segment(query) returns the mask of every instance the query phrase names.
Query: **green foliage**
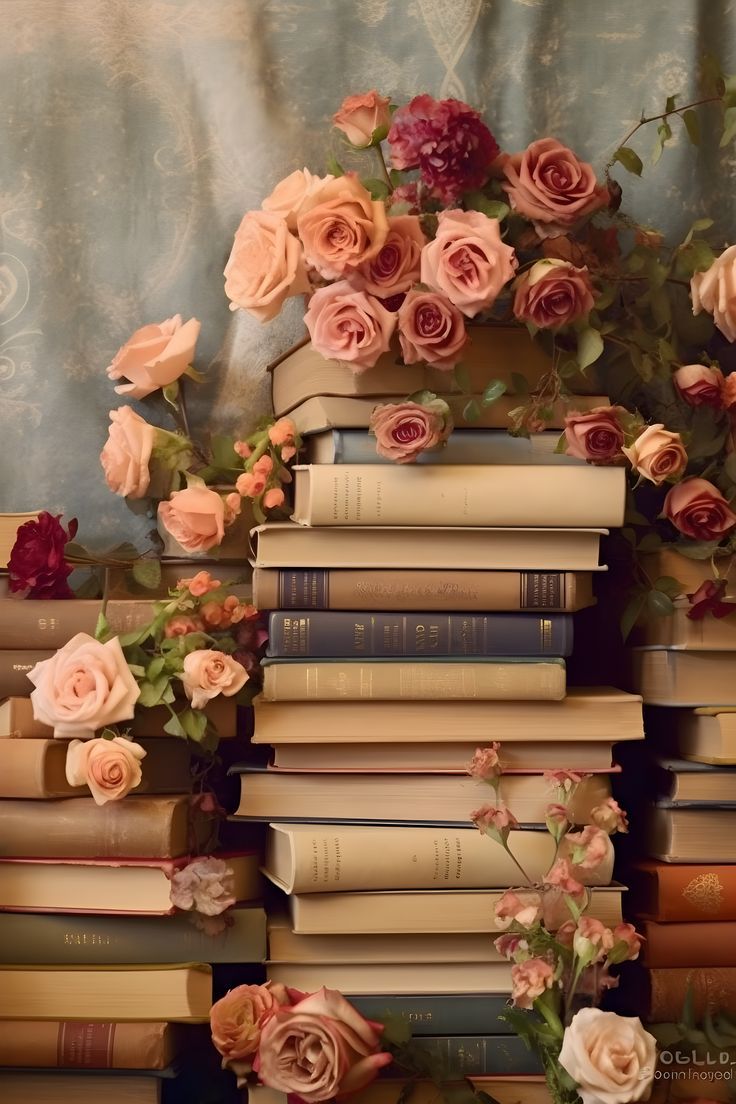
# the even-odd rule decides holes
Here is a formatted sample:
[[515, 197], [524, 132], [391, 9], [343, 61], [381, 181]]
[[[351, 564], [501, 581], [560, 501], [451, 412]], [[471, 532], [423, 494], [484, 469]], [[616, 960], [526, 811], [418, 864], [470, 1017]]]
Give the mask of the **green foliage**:
[[476, 210], [481, 212], [490, 218], [501, 221], [507, 217], [510, 212], [510, 208], [508, 204], [502, 201], [490, 198], [483, 191], [472, 191], [465, 194], [463, 198], [463, 205], [466, 210]]
[[155, 589], [160, 585], [161, 577], [161, 563], [159, 559], [155, 558], [138, 559], [131, 568], [133, 578], [138, 585], [147, 589]]
[[618, 162], [630, 173], [641, 176], [643, 168], [643, 164], [638, 154], [632, 148], [623, 146], [617, 149], [613, 157], [614, 162]]
[[162, 393], [165, 400], [169, 405], [178, 410], [179, 403], [180, 387], [178, 380], [174, 382], [166, 385], [162, 389]]
[[629, 599], [620, 617], [620, 628], [622, 639], [625, 643], [643, 611], [647, 598], [647, 593], [643, 590], [637, 590]]
[[[469, 371], [466, 365], [462, 363], [458, 363], [455, 367], [453, 373], [455, 381], [460, 390], [465, 393], [469, 393], [471, 389], [471, 383]], [[416, 399], [413, 401], [426, 402], [428, 399]], [[428, 395], [430, 392], [419, 392], [418, 394]]]
[[339, 177], [343, 176], [345, 172], [341, 164], [337, 160], [332, 152], [327, 159], [326, 165], [327, 173], [335, 177]]
[[479, 403], [476, 399], [472, 399], [464, 406], [462, 414], [465, 421], [470, 422], [475, 422], [481, 417], [481, 407]]
[[529, 394], [529, 384], [526, 376], [520, 373], [512, 371], [510, 374], [510, 378], [513, 390], [513, 393], [520, 396]]
[[378, 178], [361, 179], [361, 182], [370, 193], [374, 200], [383, 200], [387, 198], [390, 193], [389, 185], [383, 180]]
[[693, 145], [698, 146], [701, 140], [699, 119], [695, 109], [689, 109], [683, 112], [682, 117], [688, 137]]
[[674, 611], [674, 607], [672, 599], [668, 594], [656, 589], [651, 589], [647, 596], [647, 610], [656, 616], [671, 616]]
[[592, 328], [588, 327], [578, 333], [577, 346], [577, 353], [578, 363], [581, 370], [587, 367], [599, 359], [603, 351], [604, 345], [603, 339], [598, 331]]
[[505, 382], [495, 379], [490, 381], [484, 389], [481, 401], [482, 406], [486, 407], [492, 404], [506, 392], [507, 388]]

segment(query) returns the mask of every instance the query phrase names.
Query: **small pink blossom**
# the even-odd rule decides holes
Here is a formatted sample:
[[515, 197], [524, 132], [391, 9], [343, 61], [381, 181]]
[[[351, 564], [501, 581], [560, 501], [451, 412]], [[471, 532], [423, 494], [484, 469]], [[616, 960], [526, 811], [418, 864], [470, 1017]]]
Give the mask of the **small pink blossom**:
[[220, 581], [212, 578], [211, 574], [207, 571], [198, 571], [193, 578], [186, 578], [180, 579], [177, 583], [177, 589], [181, 590], [188, 589], [191, 595], [195, 597], [199, 597], [203, 596], [210, 591], [218, 589], [222, 585]]
[[265, 491], [266, 483], [266, 477], [260, 473], [244, 472], [236, 479], [236, 488], [238, 493], [244, 497], [258, 498]]
[[250, 445], [244, 441], [235, 441], [233, 447], [233, 448], [237, 455], [244, 459], [246, 459], [250, 457], [253, 451]]
[[498, 953], [507, 959], [512, 959], [517, 952], [525, 952], [528, 948], [528, 944], [522, 935], [518, 933], [507, 932], [494, 940], [494, 947]]
[[584, 914], [578, 919], [577, 927], [573, 940], [573, 949], [576, 955], [587, 964], [594, 962], [601, 961], [612, 948], [615, 942], [613, 932], [598, 919]]
[[609, 834], [616, 832], [628, 833], [628, 822], [626, 813], [613, 797], [608, 797], [600, 804], [591, 809], [591, 823]]
[[203, 623], [201, 619], [182, 614], [173, 616], [166, 624], [164, 630], [164, 634], [167, 639], [188, 635], [190, 633], [203, 630]]
[[570, 862], [564, 858], [558, 858], [544, 877], [544, 885], [555, 888], [559, 888], [562, 892], [576, 898], [586, 893], [584, 887], [573, 875]]
[[234, 891], [234, 873], [224, 860], [209, 856], [195, 859], [180, 870], [173, 873], [171, 880], [171, 901], [175, 907], [185, 911], [196, 911], [208, 916], [217, 916], [235, 904], [236, 899]]
[[289, 418], [284, 417], [277, 420], [268, 430], [268, 436], [270, 443], [277, 447], [285, 445], [293, 445], [296, 437], [296, 427], [294, 422]]
[[554, 983], [554, 968], [547, 960], [540, 958], [531, 958], [521, 963], [515, 964], [511, 969], [512, 983], [512, 999], [515, 1006], [520, 1008], [531, 1009], [535, 1000], [543, 995], [547, 990], [551, 989]]
[[480, 780], [487, 781], [498, 778], [502, 772], [498, 751], [501, 743], [495, 742], [484, 748], [477, 748], [473, 758], [467, 768], [468, 774]]
[[584, 870], [595, 870], [608, 858], [610, 849], [608, 833], [594, 825], [587, 825], [578, 833], [569, 832], [566, 837], [566, 842], [572, 847], [571, 861], [574, 866]]
[[519, 827], [518, 821], [508, 808], [501, 806], [497, 807], [487, 804], [472, 812], [470, 816], [471, 820], [481, 832], [486, 834], [505, 843], [511, 830]]
[[497, 929], [504, 930], [514, 923], [528, 929], [532, 928], [540, 919], [542, 915], [542, 898], [536, 891], [518, 893], [513, 890], [506, 890], [494, 907]]
[[623, 922], [616, 925], [613, 929], [613, 951], [609, 957], [612, 962], [632, 961], [638, 958], [644, 937], [639, 935], [634, 926], [629, 923]]
[[285, 499], [284, 491], [278, 487], [274, 487], [265, 492], [263, 499], [263, 506], [266, 510], [283, 506]]
[[271, 456], [266, 453], [257, 459], [250, 470], [255, 474], [267, 476], [272, 472], [274, 464]]
[[725, 383], [724, 377], [718, 369], [700, 364], [689, 364], [681, 367], [674, 372], [673, 379], [677, 390], [683, 399], [691, 406], [707, 405], [719, 410], [722, 403], [722, 393]]

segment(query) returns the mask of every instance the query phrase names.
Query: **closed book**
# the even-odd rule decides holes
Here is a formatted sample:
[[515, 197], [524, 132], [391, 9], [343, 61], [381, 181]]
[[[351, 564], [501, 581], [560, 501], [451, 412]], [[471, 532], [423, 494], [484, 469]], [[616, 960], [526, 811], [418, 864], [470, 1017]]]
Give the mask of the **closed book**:
[[566, 675], [564, 660], [550, 657], [543, 661], [530, 659], [457, 661], [447, 660], [341, 660], [304, 662], [296, 660], [264, 660], [262, 664], [263, 676], [263, 697], [266, 701], [351, 700], [462, 700], [475, 698], [481, 700], [559, 700], [565, 697]]
[[19, 527], [29, 521], [35, 521], [38, 517], [38, 510], [29, 512], [0, 513], [0, 569], [7, 568], [9, 557], [17, 538], [17, 532]]
[[351, 995], [351, 1003], [368, 1019], [381, 1020], [388, 1016], [400, 1019], [409, 1024], [413, 1035], [421, 1036], [447, 1034], [482, 1034], [490, 1031], [495, 1034], [514, 1035], [513, 1030], [503, 1017], [508, 1009], [508, 996], [503, 993], [465, 994], [458, 992], [453, 994], [377, 995]]
[[[167, 915], [175, 912], [171, 897], [171, 877], [191, 861], [187, 858], [165, 861], [118, 860], [114, 862], [84, 859], [64, 860], [2, 858], [0, 862], [0, 910], [60, 912], [76, 913], [80, 912]], [[258, 869], [258, 856], [253, 852], [240, 854], [220, 854], [232, 872], [235, 901], [253, 900], [261, 895], [261, 885]]]
[[422, 526], [359, 526], [307, 527], [288, 522], [272, 522], [255, 528], [250, 535], [256, 568], [295, 568], [301, 571], [314, 568], [382, 569], [490, 571], [604, 571], [599, 562], [599, 543], [606, 530], [595, 528], [570, 529], [453, 527]]
[[511, 964], [507, 962], [398, 963], [380, 964], [322, 962], [305, 964], [269, 961], [266, 965], [267, 978], [273, 982], [291, 986], [306, 992], [313, 992], [324, 986], [338, 990], [348, 996], [354, 993], [399, 993], [488, 992], [511, 992]]
[[667, 967], [662, 968], [629, 968], [622, 981], [621, 997], [630, 995], [640, 1015], [651, 1023], [682, 1023], [684, 1007], [688, 1004], [692, 1015], [698, 1024], [707, 1015], [732, 1009], [736, 1000], [736, 966], [703, 967]]
[[668, 706], [736, 706], [736, 687], [734, 658], [732, 652], [703, 652], [640, 648], [630, 649], [632, 665], [632, 686], [641, 694], [646, 704]]
[[123, 1076], [119, 1073], [85, 1073], [18, 1071], [0, 1072], [0, 1096], [5, 1104], [98, 1104], [101, 1100], [108, 1104], [158, 1104], [161, 1100], [160, 1077], [140, 1073]]
[[[488, 847], [489, 840], [475, 828], [444, 829], [437, 827], [361, 827], [345, 825], [338, 830], [313, 824], [271, 824], [267, 835], [264, 871], [271, 880], [287, 893], [299, 893], [416, 888], [470, 888], [507, 887], [518, 877], [518, 867], [503, 847]], [[508, 842], [512, 852], [532, 883], [540, 882], [554, 861], [557, 852], [552, 838], [547, 832], [515, 831]], [[613, 851], [611, 846], [607, 860], [593, 871], [579, 872], [586, 884], [608, 885], [612, 877]]]
[[603, 527], [623, 525], [626, 479], [622, 467], [559, 467], [498, 465], [491, 474], [485, 465], [379, 467], [374, 465], [299, 465], [294, 468], [295, 490], [293, 519], [299, 524], [311, 526], [430, 526], [435, 523], [452, 526], [512, 527], [516, 526]]
[[572, 617], [562, 614], [539, 615], [522, 613], [468, 614], [361, 612], [326, 611], [294, 613], [278, 611], [270, 614], [268, 655], [272, 657], [373, 657], [414, 656], [418, 657], [477, 656], [569, 656], [572, 651], [573, 634]]
[[15, 696], [28, 696], [33, 689], [33, 685], [28, 678], [28, 673], [40, 662], [51, 657], [54, 653], [54, 648], [40, 649], [15, 648], [8, 650], [0, 651], [0, 698]]
[[[468, 824], [471, 811], [487, 801], [487, 785], [467, 775], [431, 774], [322, 774], [260, 770], [244, 764], [231, 768], [231, 773], [241, 774], [241, 796], [236, 816], [263, 820], [375, 822]], [[517, 774], [503, 778], [503, 798], [521, 824], [543, 824], [550, 799], [550, 786], [543, 774]], [[583, 780], [577, 788], [570, 807], [570, 820], [577, 824], [589, 823], [591, 809], [610, 796], [610, 780], [606, 774], [597, 774]]]
[[736, 866], [705, 864], [700, 865], [667, 863], [641, 860], [626, 867], [626, 881], [629, 886], [629, 911], [637, 915], [666, 922], [705, 921], [736, 921]]
[[0, 1029], [0, 1066], [47, 1067], [69, 1069], [139, 1069], [162, 1070], [171, 1063], [178, 1050], [177, 1031], [171, 1024], [150, 1022], [132, 1023], [70, 1021], [5, 1020]]
[[[0, 649], [15, 649], [21, 641], [24, 648], [60, 648], [80, 631], [94, 636], [98, 618], [103, 608], [103, 600], [83, 599], [58, 600], [48, 599], [8, 599], [0, 600]], [[139, 600], [111, 600], [105, 604], [105, 615], [112, 632], [123, 634], [150, 623], [154, 615], [152, 599], [143, 598]]]
[[[542, 1066], [539, 1058], [519, 1036], [497, 1035], [472, 1035], [419, 1036], [413, 1043], [415, 1050], [423, 1054], [440, 1070], [442, 1077], [448, 1079], [479, 1076], [530, 1075], [542, 1073]], [[389, 1068], [385, 1073], [388, 1078], [392, 1072]]]
[[594, 604], [591, 573], [510, 571], [425, 570], [276, 569], [255, 568], [253, 578], [253, 603], [261, 610], [323, 609], [328, 610], [468, 610], [517, 611], [541, 609], [550, 612], [573, 612]]
[[736, 922], [719, 921], [715, 922], [663, 923], [645, 921], [637, 925], [645, 938], [641, 958], [644, 965], [655, 968], [672, 967], [736, 967]]
[[191, 914], [182, 913], [162, 918], [157, 916], [78, 914], [73, 916], [54, 913], [0, 913], [0, 943], [3, 947], [3, 960], [10, 964], [42, 965], [49, 961], [64, 965], [147, 964], [175, 961], [244, 962], [261, 962], [266, 956], [266, 917], [261, 906], [238, 906], [227, 913], [229, 924], [220, 934], [211, 935], [194, 926]]
[[[633, 645], [648, 646], [677, 650], [710, 652], [714, 651], [727, 652], [736, 652], [736, 614], [720, 618], [708, 616], [696, 620], [688, 617], [689, 605], [685, 607], [677, 607], [670, 616], [653, 616], [636, 625], [630, 636], [629, 643]], [[733, 607], [736, 612], [736, 599]]]
[[477, 700], [384, 702], [378, 701], [281, 702], [271, 703], [256, 699], [254, 744], [367, 743], [419, 743], [487, 741], [490, 733], [502, 733], [505, 756], [511, 744], [542, 742], [554, 747], [560, 741], [617, 741], [640, 740], [644, 736], [641, 697], [608, 687], [571, 687], [560, 701], [481, 701]]
[[641, 842], [646, 855], [666, 862], [707, 864], [736, 863], [736, 808], [681, 808], [661, 806], [649, 807], [643, 815]]
[[717, 765], [736, 765], [736, 708], [704, 707], [693, 709], [648, 708], [647, 713], [647, 732], [657, 746], [677, 753], [683, 759]]
[[[556, 451], [560, 433], [546, 432], [535, 434], [528, 438], [511, 436], [506, 430], [480, 430], [459, 428], [455, 430], [441, 448], [425, 450], [418, 455], [416, 463], [451, 465], [459, 464], [554, 465], [578, 466], [586, 462]], [[305, 441], [304, 462], [311, 464], [388, 464], [393, 462], [378, 454], [375, 435], [359, 429], [333, 429], [309, 436]]]
[[[29, 682], [24, 696], [11, 696], [0, 702], [0, 739], [51, 739], [54, 730], [33, 717], [33, 704], [29, 696], [33, 685]], [[120, 727], [129, 731], [129, 735], [137, 740], [164, 738], [167, 747], [174, 742], [163, 729], [172, 716], [167, 706], [157, 706], [141, 710], [132, 720], [124, 722]], [[217, 730], [219, 738], [231, 738], [237, 735], [237, 725], [238, 721], [237, 706], [233, 700], [220, 695], [207, 703], [204, 710], [210, 722]], [[149, 769], [154, 760], [152, 756], [146, 765]], [[159, 754], [170, 755], [162, 750]]]
[[731, 594], [733, 586], [730, 580], [732, 560], [732, 555], [718, 556], [712, 561], [710, 556], [703, 559], [695, 559], [677, 552], [674, 545], [663, 543], [656, 552], [644, 554], [640, 558], [641, 565], [648, 577], [654, 581], [660, 577], [665, 576], [676, 579], [680, 584], [680, 593], [684, 595], [696, 591], [702, 583], [714, 578], [714, 564], [719, 577], [729, 578], [730, 584], [726, 593]]
[[652, 791], [657, 797], [666, 799], [676, 805], [710, 805], [715, 804], [736, 806], [736, 769], [724, 768], [682, 760], [659, 758], [655, 758], [652, 763]]
[[[275, 769], [325, 771], [414, 771], [417, 763], [417, 746], [411, 743], [367, 743], [279, 744], [273, 746], [272, 763]], [[604, 742], [578, 742], [562, 741], [554, 745], [535, 742], [516, 744], [504, 741], [503, 757], [505, 770], [566, 769], [580, 774], [610, 769], [613, 759], [612, 744]], [[422, 769], [464, 772], [476, 749], [477, 743], [472, 741], [465, 743], [427, 743], [421, 748]]]
[[[487, 1097], [496, 1104], [553, 1104], [544, 1077], [521, 1076], [492, 1078], [472, 1077], [472, 1086], [483, 1101]], [[381, 1078], [351, 1096], [351, 1104], [393, 1104], [410, 1093], [412, 1104], [436, 1104], [444, 1097], [436, 1083], [426, 1080], [394, 1080]], [[289, 1104], [287, 1095], [261, 1085], [249, 1087], [249, 1104]], [[464, 1095], [468, 1090], [467, 1080], [459, 1080], [443, 1087], [447, 1095]], [[481, 1030], [488, 1030], [487, 1023]], [[411, 1021], [412, 1029], [416, 1025]]]
[[207, 1022], [212, 1001], [211, 967], [200, 964], [175, 964], [146, 967], [124, 966], [89, 967], [23, 966], [12, 967], [4, 964], [0, 968], [0, 1019], [61, 1020], [113, 1020], [117, 1022], [148, 1020], [158, 1021]]
[[[290, 914], [294, 931], [306, 934], [371, 934], [455, 932], [498, 932], [494, 909], [502, 894], [502, 890], [406, 890], [398, 891], [293, 894], [289, 899]], [[617, 886], [593, 888], [590, 892], [590, 905], [587, 913], [611, 927], [621, 921], [621, 888]], [[520, 897], [524, 899], [524, 890], [518, 890]]]

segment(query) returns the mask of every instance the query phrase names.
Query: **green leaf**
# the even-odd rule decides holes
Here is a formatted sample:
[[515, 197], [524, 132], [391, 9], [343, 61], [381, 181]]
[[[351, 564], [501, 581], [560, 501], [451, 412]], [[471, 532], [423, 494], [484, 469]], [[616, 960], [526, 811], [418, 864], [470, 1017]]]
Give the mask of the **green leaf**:
[[522, 396], [523, 395], [528, 395], [530, 389], [528, 379], [521, 373], [512, 371], [510, 374], [510, 379], [513, 390], [513, 394]]
[[163, 656], [156, 656], [151, 660], [146, 669], [146, 678], [150, 681], [154, 681], [160, 676], [164, 669], [166, 662], [166, 658]]
[[691, 108], [682, 113], [682, 118], [689, 138], [692, 144], [696, 146], [700, 145], [700, 131], [699, 120], [696, 112]]
[[188, 365], [184, 370], [183, 375], [188, 378], [193, 380], [194, 382], [201, 383], [205, 382], [207, 378], [206, 374], [197, 371], [192, 365]]
[[626, 642], [644, 607], [646, 600], [646, 593], [642, 592], [637, 592], [629, 601], [624, 609], [620, 619], [620, 628], [623, 642]]
[[404, 1045], [410, 1041], [412, 1037], [411, 1027], [405, 1020], [398, 1016], [394, 1015], [386, 1015], [382, 1017], [383, 1026], [382, 1039], [391, 1044], [398, 1047]]
[[583, 369], [596, 361], [602, 354], [604, 347], [604, 342], [599, 332], [593, 328], [587, 327], [578, 334], [577, 349], [577, 358], [581, 369]]
[[[469, 371], [465, 364], [460, 363], [455, 366], [453, 374], [456, 383], [462, 392], [469, 393], [471, 390], [471, 383]], [[429, 400], [421, 400], [414, 401], [425, 402]]]
[[664, 120], [657, 129], [657, 136], [652, 155], [652, 164], [656, 165], [661, 157], [664, 147], [667, 142], [672, 136], [672, 131], [668, 122]]
[[328, 173], [335, 177], [340, 177], [344, 175], [344, 170], [333, 154], [330, 154], [328, 158], [326, 167]]
[[466, 421], [471, 422], [477, 421], [481, 415], [481, 407], [476, 399], [471, 399], [465, 406], [462, 413], [462, 416]]
[[641, 553], [653, 553], [660, 549], [662, 542], [660, 536], [655, 532], [649, 532], [642, 537], [637, 546], [637, 550]]
[[507, 389], [506, 385], [502, 380], [494, 379], [488, 383], [483, 392], [481, 402], [484, 407], [489, 406], [504, 394]]
[[468, 210], [476, 210], [486, 215], [487, 217], [501, 221], [506, 218], [510, 211], [510, 206], [501, 201], [488, 198], [482, 191], [472, 191], [464, 195], [463, 200], [463, 205]]
[[165, 385], [162, 389], [163, 396], [166, 402], [174, 408], [178, 410], [179, 389], [179, 385], [178, 381], [173, 381], [175, 382]]
[[657, 288], [653, 287], [650, 292], [649, 300], [652, 313], [655, 323], [658, 327], [668, 324], [672, 317], [670, 298], [666, 291], [661, 287]]
[[679, 94], [674, 94], [667, 97], [665, 107], [665, 113], [669, 114], [675, 111], [676, 107], [676, 101]]
[[731, 142], [736, 135], [736, 106], [731, 106], [726, 109], [724, 113], [724, 127], [721, 139], [719, 144], [722, 149]]
[[680, 554], [695, 560], [703, 560], [710, 559], [715, 552], [718, 546], [719, 541], [691, 541], [683, 540], [678, 542], [674, 545], [674, 549]]
[[400, 171], [392, 168], [389, 172], [389, 176], [391, 183], [394, 188], [399, 187], [403, 183], [404, 177], [403, 173]]
[[614, 162], [618, 162], [629, 172], [638, 176], [642, 176], [643, 164], [640, 157], [634, 150], [629, 147], [620, 147], [615, 153], [613, 158]]
[[139, 560], [132, 566], [132, 574], [135, 581], [138, 585], [148, 589], [154, 589], [159, 586], [161, 579], [161, 563], [158, 559], [150, 558]]
[[667, 595], [671, 598], [675, 598], [684, 592], [684, 585], [674, 577], [670, 576], [661, 576], [655, 581], [654, 585], [655, 589]]
[[362, 179], [361, 182], [370, 193], [374, 200], [383, 200], [389, 195], [390, 191], [388, 184], [384, 180], [377, 178]]
[[217, 469], [230, 469], [235, 468], [242, 469], [243, 465], [242, 458], [238, 456], [234, 449], [234, 440], [230, 435], [218, 434], [212, 437], [210, 443], [213, 465]]
[[374, 129], [372, 133], [370, 145], [375, 146], [379, 145], [387, 136], [389, 129], [388, 123]]
[[164, 724], [163, 729], [168, 735], [174, 736], [180, 738], [186, 738], [186, 733], [183, 728], [178, 715], [174, 713], [168, 721]]
[[138, 699], [137, 704], [145, 708], [149, 708], [161, 704], [164, 693], [169, 683], [168, 675], [163, 674], [152, 681], [145, 680], [140, 685], [140, 695]]
[[674, 611], [674, 607], [671, 597], [659, 590], [655, 589], [650, 591], [647, 596], [647, 607], [650, 612], [657, 616], [671, 616]]
[[563, 431], [556, 444], [554, 451], [557, 454], [566, 454], [567, 446], [567, 436]]
[[207, 724], [207, 719], [206, 715], [202, 710], [184, 709], [179, 716], [180, 721], [186, 735], [190, 739], [195, 742], [200, 742], [204, 736]]
[[97, 621], [94, 634], [96, 640], [104, 642], [109, 638], [111, 634], [109, 624], [103, 611], [100, 611]]

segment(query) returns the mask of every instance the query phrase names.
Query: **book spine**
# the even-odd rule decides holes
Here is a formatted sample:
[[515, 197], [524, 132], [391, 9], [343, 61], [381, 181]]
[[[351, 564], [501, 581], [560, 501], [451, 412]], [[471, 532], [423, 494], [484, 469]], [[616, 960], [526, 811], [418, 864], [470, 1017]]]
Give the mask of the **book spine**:
[[736, 923], [719, 921], [711, 923], [645, 923], [644, 928], [645, 942], [643, 946], [642, 962], [647, 966], [655, 968], [674, 967], [683, 967], [687, 968], [736, 967]]
[[125, 1069], [158, 1070], [168, 1065], [173, 1055], [172, 1030], [167, 1023], [139, 1023], [26, 1021], [4, 1021], [0, 1033], [0, 1067], [17, 1067], [71, 1069]]
[[648, 1019], [651, 1023], [676, 1022], [681, 1020], [686, 1001], [692, 1001], [692, 1013], [698, 1023], [708, 1013], [713, 1014], [733, 1006], [736, 999], [736, 967], [704, 968], [682, 968], [648, 969], [647, 973], [650, 997]]
[[[504, 431], [492, 430], [461, 430], [453, 433], [442, 449], [426, 450], [419, 455], [417, 463], [427, 465], [475, 465], [509, 464], [580, 465], [580, 461], [564, 454], [554, 452], [558, 437], [555, 432], [537, 435], [531, 438], [516, 438]], [[393, 462], [377, 454], [375, 436], [362, 430], [337, 430], [331, 432], [334, 455], [328, 462], [336, 464], [389, 464]], [[307, 456], [312, 463], [310, 452], [311, 438], [307, 438]]]
[[410, 1026], [413, 1035], [420, 1036], [485, 1034], [492, 1030], [494, 1034], [513, 1035], [512, 1028], [501, 1018], [508, 1008], [508, 995], [465, 994], [448, 996], [442, 995], [351, 995], [350, 1001], [366, 1019], [381, 1020], [388, 1015], [399, 1018]]
[[51, 657], [54, 653], [54, 649], [36, 650], [14, 648], [10, 650], [0, 651], [0, 699], [8, 697], [28, 697], [33, 689], [33, 685], [27, 677], [29, 672], [40, 662]]
[[568, 656], [572, 649], [572, 619], [564, 615], [537, 616], [533, 614], [459, 614], [370, 612], [365, 614], [331, 611], [294, 615], [278, 611], [270, 615], [268, 656], [277, 657], [315, 657], [474, 656]]
[[706, 921], [736, 921], [736, 866], [710, 866], [663, 864], [656, 869], [656, 894], [651, 911], [656, 918], [665, 921], [685, 922]]
[[[10, 599], [3, 601], [0, 613], [0, 649], [13, 649], [21, 639], [26, 648], [60, 648], [79, 632], [93, 635], [102, 606], [102, 601], [78, 599], [69, 601], [30, 599], [20, 601]], [[151, 600], [129, 601], [112, 600], [107, 603], [106, 618], [113, 632], [124, 633], [147, 624], [153, 618], [153, 604]]]
[[[465, 1077], [498, 1076], [526, 1076], [544, 1073], [541, 1060], [520, 1037], [509, 1035], [450, 1035], [438, 1037], [434, 1036], [418, 1037], [412, 1045], [442, 1070], [444, 1079], [461, 1079]], [[384, 1076], [391, 1077], [394, 1072], [389, 1069]]]

